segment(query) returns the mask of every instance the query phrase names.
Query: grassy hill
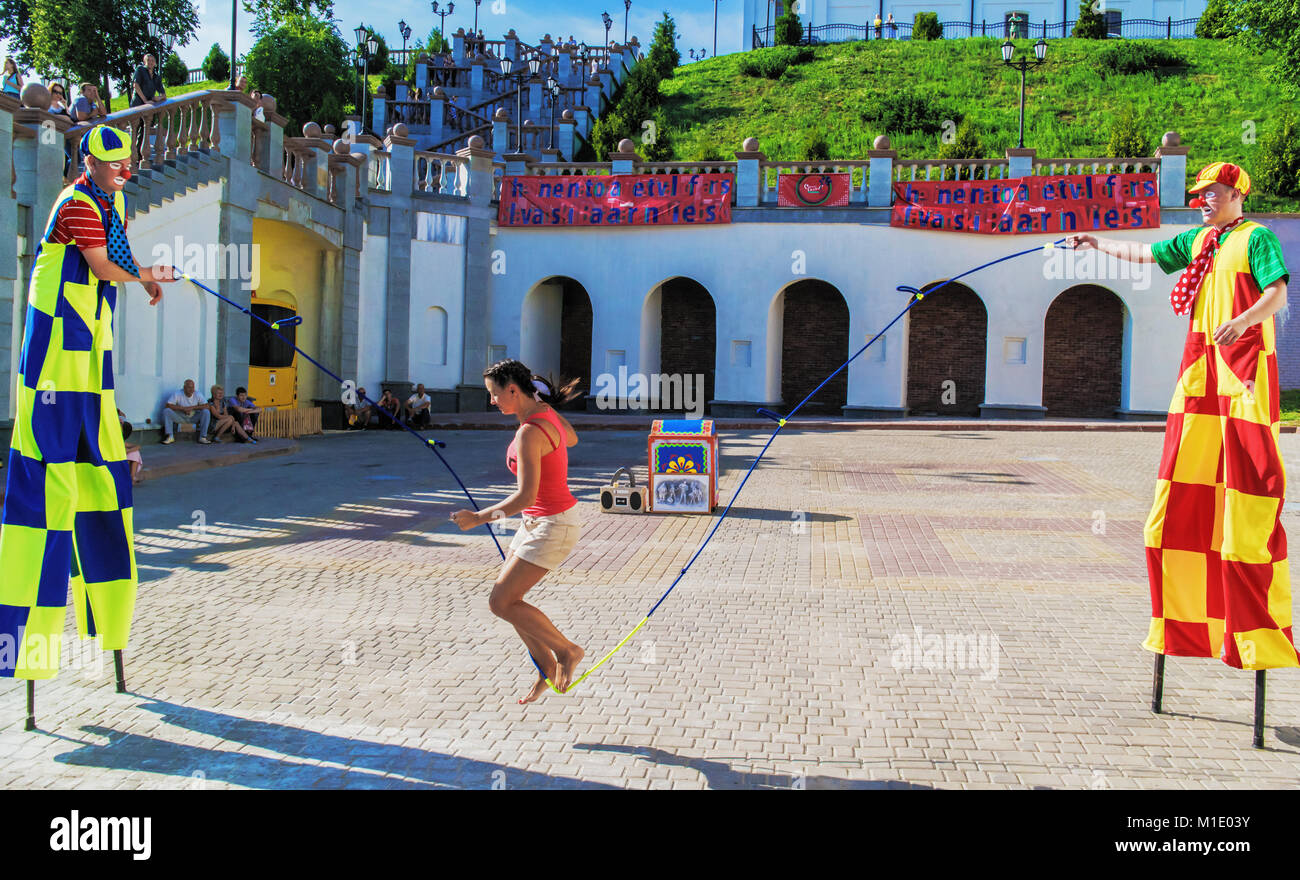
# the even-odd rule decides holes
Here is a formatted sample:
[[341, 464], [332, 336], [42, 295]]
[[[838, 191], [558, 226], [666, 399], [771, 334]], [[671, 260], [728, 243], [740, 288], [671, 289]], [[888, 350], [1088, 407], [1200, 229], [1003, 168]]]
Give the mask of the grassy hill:
[[[745, 137], [756, 136], [769, 159], [804, 160], [810, 140], [824, 139], [833, 158], [864, 158], [876, 135], [887, 133], [902, 158], [939, 158], [943, 120], [968, 120], [988, 157], [1002, 156], [1017, 143], [1020, 74], [1001, 63], [998, 38], [976, 38], [922, 42], [878, 41], [825, 45], [801, 51], [809, 60], [791, 65], [772, 79], [753, 69], [767, 64], [772, 75], [795, 50], [779, 47], [721, 56], [683, 66], [661, 84], [677, 159], [730, 158]], [[1263, 70], [1271, 58], [1258, 59], [1213, 40], [1104, 41], [1051, 39], [1045, 64], [1027, 72], [1025, 143], [1046, 158], [1104, 157], [1113, 122], [1130, 109], [1151, 153], [1166, 130], [1177, 130], [1189, 152], [1189, 174], [1214, 160], [1233, 161], [1250, 171], [1260, 150], [1256, 143], [1280, 119], [1284, 99]], [[1100, 65], [1101, 55], [1119, 44], [1155, 44], [1176, 57], [1153, 71], [1119, 74]], [[905, 127], [916, 112], [899, 112], [900, 97], [910, 95], [929, 118], [922, 130], [889, 130], [888, 118], [903, 116], [893, 127]], [[1251, 196], [1247, 206], [1254, 211], [1300, 211], [1300, 203], [1259, 193]], [[1017, 55], [1030, 52], [1030, 41], [1018, 41]]]
[[[202, 90], [220, 90], [228, 88], [230, 82], [204, 81], [197, 83], [166, 87], [167, 96], [174, 98], [192, 92]], [[109, 112], [117, 112], [128, 108], [130, 100], [130, 95], [117, 95], [112, 98]]]

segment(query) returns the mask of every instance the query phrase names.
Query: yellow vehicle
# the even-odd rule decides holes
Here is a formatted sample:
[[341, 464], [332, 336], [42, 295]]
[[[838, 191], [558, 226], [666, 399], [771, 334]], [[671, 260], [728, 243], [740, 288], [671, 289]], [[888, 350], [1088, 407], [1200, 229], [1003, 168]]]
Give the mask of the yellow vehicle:
[[[297, 326], [280, 327], [279, 333], [292, 344], [287, 344], [279, 338], [268, 327], [257, 321], [251, 321], [250, 333], [248, 393], [262, 407], [272, 406], [295, 409], [297, 402], [297, 353], [292, 346], [296, 341]], [[254, 292], [251, 302], [251, 313], [269, 322], [283, 321], [296, 315], [296, 303], [260, 297]], [[229, 389], [227, 393], [233, 396], [233, 390]]]

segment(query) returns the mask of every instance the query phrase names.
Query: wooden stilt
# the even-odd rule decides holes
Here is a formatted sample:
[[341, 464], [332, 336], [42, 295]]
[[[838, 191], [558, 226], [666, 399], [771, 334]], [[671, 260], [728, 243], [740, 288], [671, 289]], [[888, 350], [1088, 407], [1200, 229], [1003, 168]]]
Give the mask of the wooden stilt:
[[1259, 749], [1264, 748], [1264, 728], [1266, 693], [1266, 670], [1256, 670], [1255, 683], [1255, 699], [1254, 714], [1253, 747]]
[[126, 683], [125, 685], [122, 651], [118, 649], [114, 651], [114, 660], [116, 676], [116, 687], [117, 693], [126, 693]]
[[36, 725], [34, 712], [35, 706], [35, 681], [30, 679], [27, 682], [27, 716], [25, 724], [25, 730], [31, 731], [36, 729]]
[[1162, 708], [1165, 662], [1166, 658], [1164, 654], [1157, 654], [1155, 658], [1151, 707], [1153, 713], [1162, 713]]

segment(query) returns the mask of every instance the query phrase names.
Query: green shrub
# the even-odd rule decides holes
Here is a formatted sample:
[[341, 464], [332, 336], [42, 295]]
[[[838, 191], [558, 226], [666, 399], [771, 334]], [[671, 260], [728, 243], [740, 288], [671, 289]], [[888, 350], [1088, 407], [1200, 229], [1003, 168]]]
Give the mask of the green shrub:
[[883, 125], [885, 132], [892, 134], [919, 132], [934, 134], [941, 130], [945, 118], [951, 118], [957, 114], [946, 113], [923, 93], [915, 91], [899, 91], [887, 94], [875, 110], [874, 118]]
[[942, 38], [942, 25], [938, 18], [938, 14], [934, 12], [917, 12], [914, 17], [912, 40], [927, 41], [938, 40]]
[[1149, 140], [1140, 127], [1132, 110], [1126, 107], [1113, 120], [1106, 148], [1108, 156], [1116, 158], [1132, 158], [1150, 156], [1152, 151]]
[[739, 69], [742, 75], [772, 79], [778, 79], [789, 67], [810, 62], [816, 56], [811, 47], [783, 46], [779, 47], [755, 50], [747, 54], [740, 62]]
[[704, 162], [727, 161], [727, 157], [721, 147], [712, 140], [707, 139], [697, 143], [690, 152], [690, 161]]
[[651, 46], [646, 58], [646, 63], [655, 73], [659, 80], [672, 77], [676, 68], [680, 65], [680, 53], [675, 44], [676, 25], [674, 19], [665, 11], [662, 18], [656, 25]]
[[202, 66], [205, 78], [215, 82], [229, 81], [231, 71], [229, 58], [221, 48], [219, 44], [214, 43], [204, 60]]
[[1093, 10], [1094, 0], [1081, 0], [1078, 17], [1072, 32], [1072, 37], [1088, 39], [1108, 39], [1108, 34], [1105, 17]]
[[1256, 183], [1263, 191], [1282, 197], [1300, 197], [1300, 120], [1292, 113], [1288, 112], [1279, 121], [1259, 142], [1260, 154], [1254, 169]]
[[1206, 8], [1197, 22], [1195, 33], [1196, 37], [1204, 39], [1224, 39], [1232, 36], [1239, 30], [1232, 20], [1232, 0], [1208, 0]]
[[161, 67], [161, 74], [165, 86], [170, 88], [186, 84], [188, 77], [188, 69], [183, 61], [178, 55], [173, 53], [166, 58]]
[[1093, 61], [1096, 70], [1103, 75], [1128, 75], [1140, 73], [1149, 73], [1159, 74], [1169, 69], [1186, 66], [1187, 62], [1179, 53], [1157, 42], [1123, 41], [1106, 46], [1094, 56]]
[[823, 161], [830, 158], [830, 147], [824, 133], [820, 130], [815, 129], [806, 132], [799, 143], [798, 150], [800, 159], [811, 161]]
[[803, 28], [797, 13], [792, 10], [777, 18], [775, 29], [775, 42], [777, 46], [797, 46], [802, 40], [804, 35]]

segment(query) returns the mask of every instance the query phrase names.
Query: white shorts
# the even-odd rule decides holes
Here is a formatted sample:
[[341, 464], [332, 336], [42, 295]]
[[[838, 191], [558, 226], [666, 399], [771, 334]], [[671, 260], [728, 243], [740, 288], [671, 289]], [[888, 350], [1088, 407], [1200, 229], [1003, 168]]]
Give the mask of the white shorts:
[[581, 532], [581, 518], [575, 506], [559, 514], [537, 517], [523, 514], [522, 525], [511, 541], [510, 552], [524, 560], [547, 570], [555, 569], [575, 548]]

